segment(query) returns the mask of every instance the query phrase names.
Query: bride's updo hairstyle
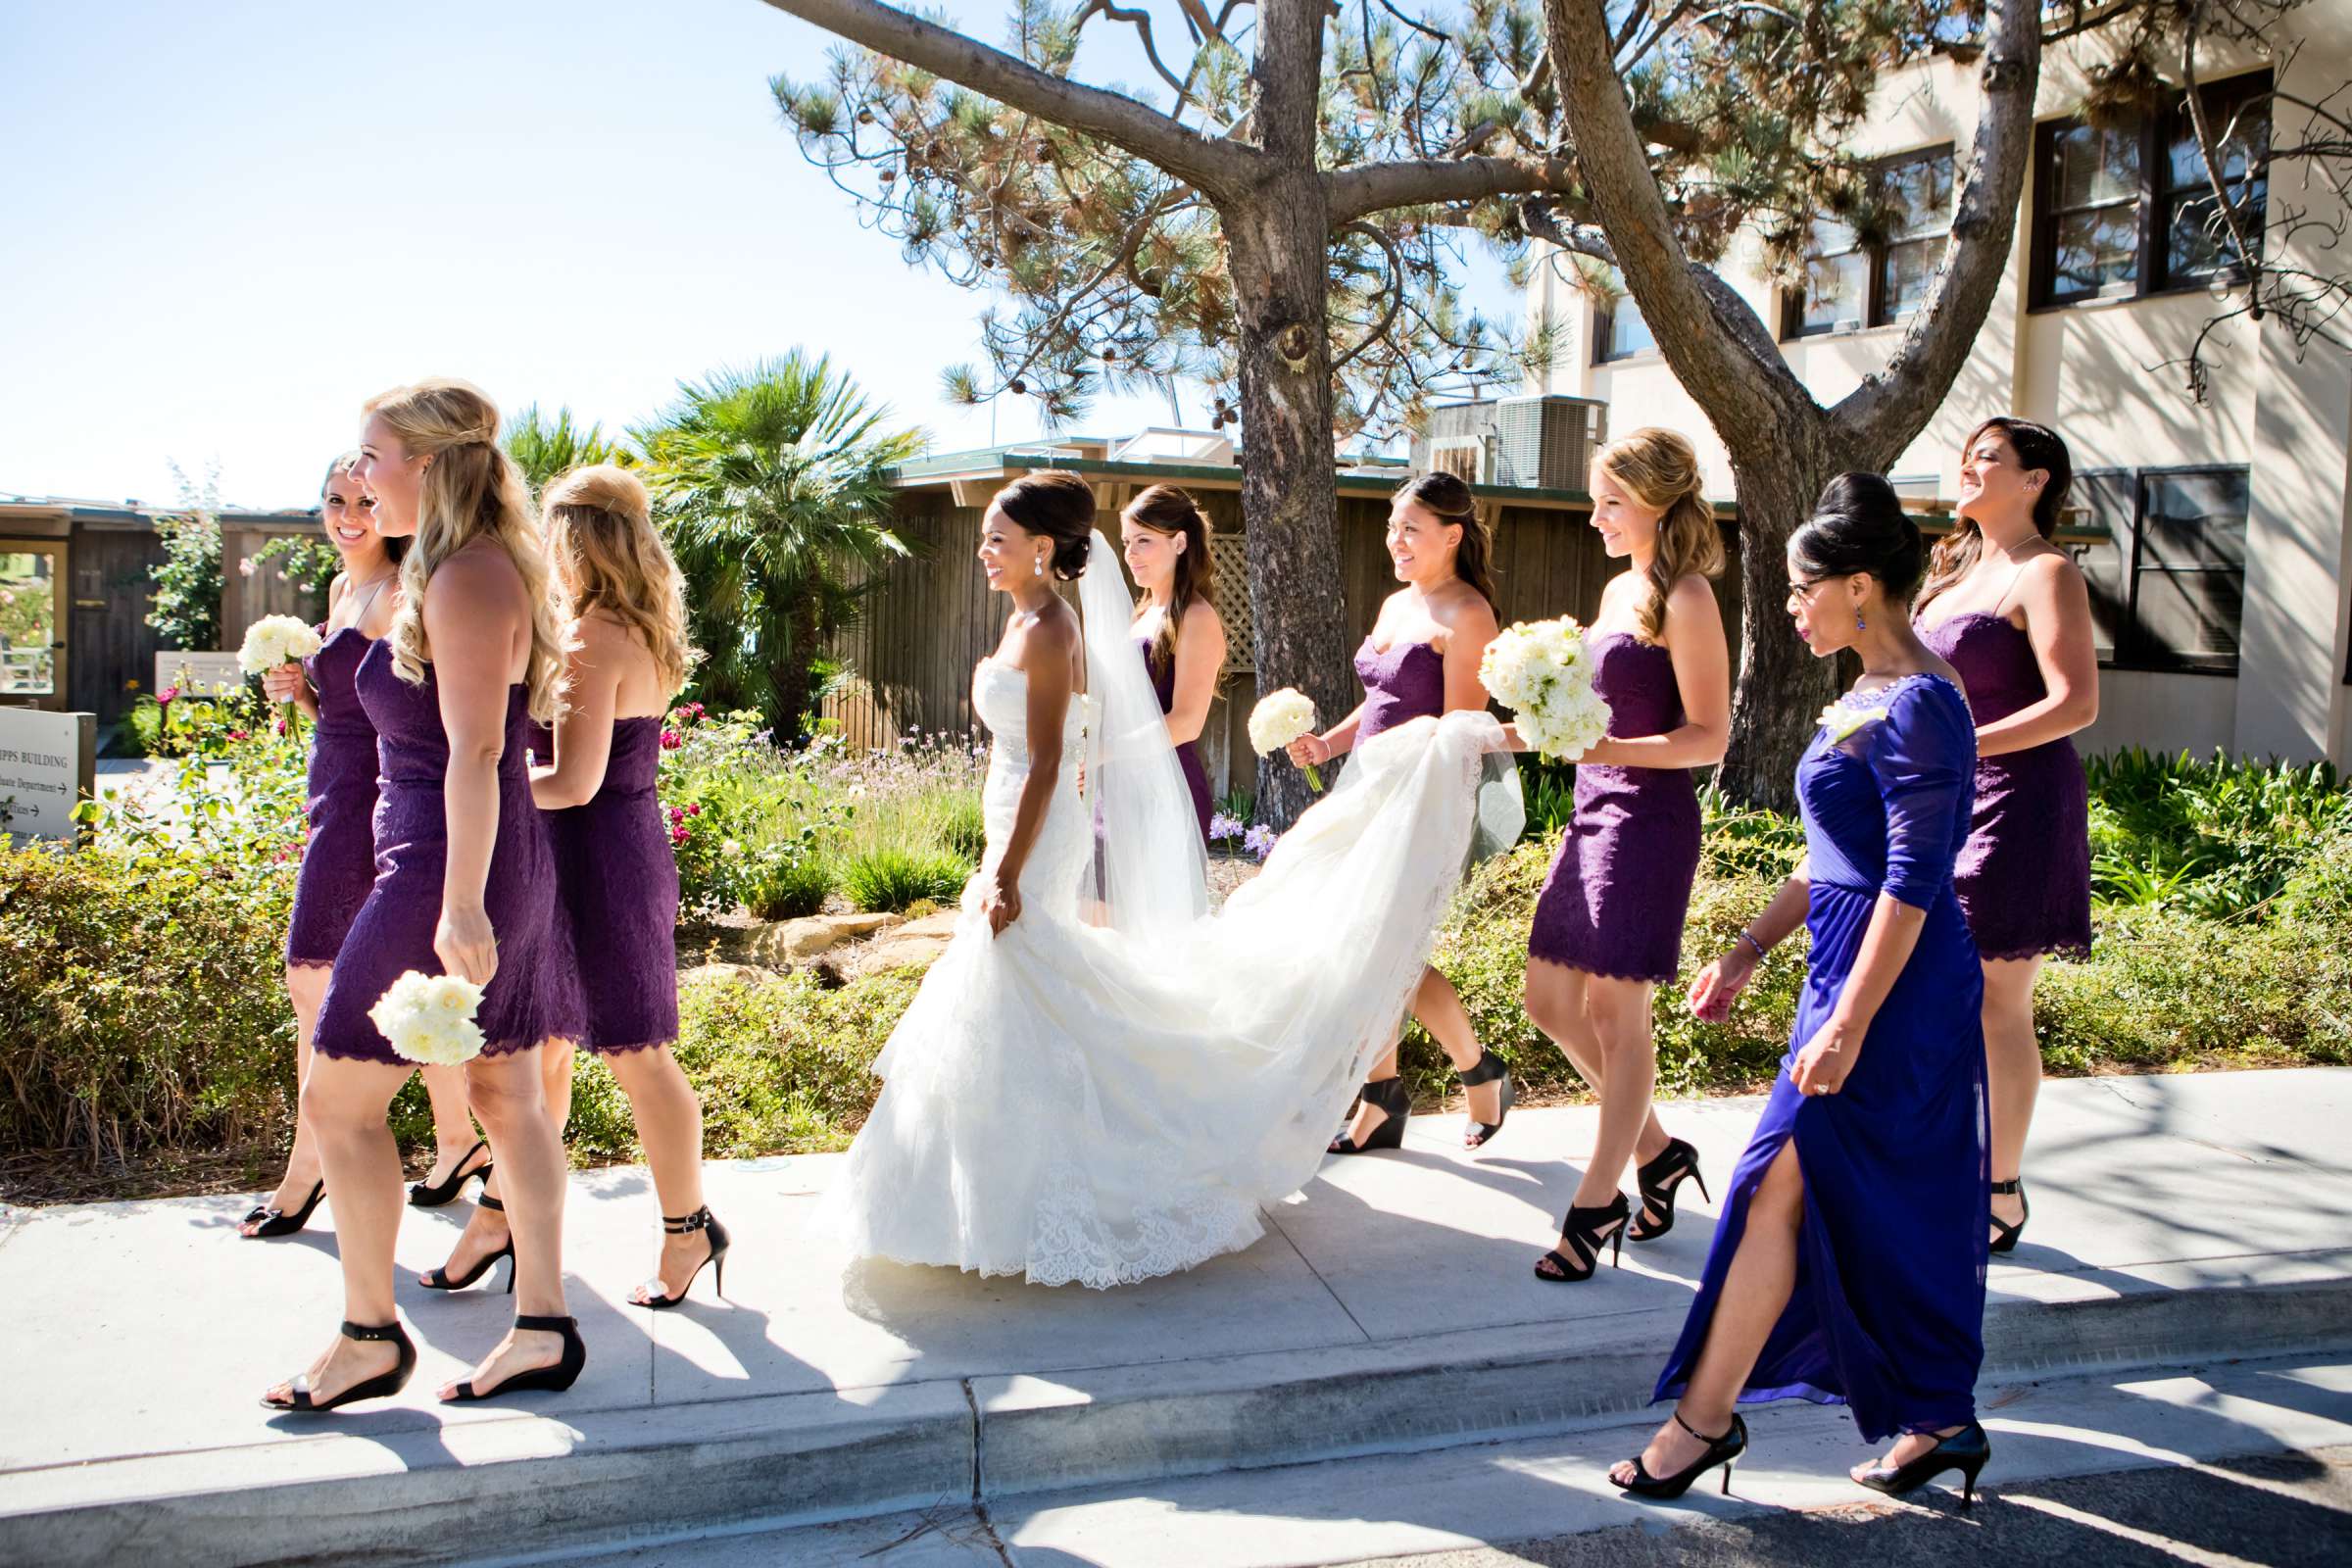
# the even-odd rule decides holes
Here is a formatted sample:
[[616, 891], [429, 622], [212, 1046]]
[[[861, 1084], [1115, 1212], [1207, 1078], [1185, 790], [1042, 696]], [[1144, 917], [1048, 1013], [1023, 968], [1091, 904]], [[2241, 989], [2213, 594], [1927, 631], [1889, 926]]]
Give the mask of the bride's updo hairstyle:
[[1029, 534], [1049, 538], [1054, 546], [1050, 567], [1056, 578], [1066, 581], [1078, 579], [1087, 568], [1096, 511], [1092, 486], [1077, 473], [1066, 470], [1041, 470], [1024, 475], [998, 493], [994, 502], [1009, 519]]
[[1870, 472], [1846, 472], [1830, 481], [1817, 501], [1812, 517], [1792, 534], [1788, 548], [1789, 562], [1801, 575], [1813, 579], [1866, 573], [1878, 580], [1890, 603], [1906, 604], [1920, 583], [1926, 562], [1922, 533], [1886, 478]]

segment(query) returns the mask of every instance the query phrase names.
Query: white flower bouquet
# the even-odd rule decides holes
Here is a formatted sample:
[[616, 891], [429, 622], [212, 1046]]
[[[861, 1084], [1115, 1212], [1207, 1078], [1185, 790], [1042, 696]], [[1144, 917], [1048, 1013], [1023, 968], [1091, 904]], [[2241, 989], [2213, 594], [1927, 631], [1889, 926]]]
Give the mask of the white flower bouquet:
[[428, 975], [410, 969], [399, 976], [368, 1013], [399, 1056], [422, 1064], [460, 1065], [479, 1054], [486, 1040], [474, 1017], [484, 992], [481, 987], [455, 975]]
[[249, 626], [238, 654], [239, 666], [249, 675], [259, 675], [281, 664], [306, 658], [318, 652], [321, 642], [315, 629], [295, 616], [281, 613], [264, 616]]
[[1606, 734], [1610, 714], [1607, 703], [1593, 687], [1593, 662], [1586, 646], [1584, 629], [1574, 618], [1565, 616], [1534, 623], [1518, 622], [1497, 634], [1485, 651], [1479, 671], [1483, 686], [1511, 713], [1522, 741], [1547, 759], [1574, 761]]
[[[1317, 714], [1311, 699], [1293, 688], [1282, 688], [1265, 695], [1253, 707], [1248, 724], [1250, 743], [1256, 755], [1264, 756], [1287, 747], [1316, 728]], [[1310, 764], [1303, 768], [1311, 788], [1319, 792], [1323, 787], [1317, 768]]]

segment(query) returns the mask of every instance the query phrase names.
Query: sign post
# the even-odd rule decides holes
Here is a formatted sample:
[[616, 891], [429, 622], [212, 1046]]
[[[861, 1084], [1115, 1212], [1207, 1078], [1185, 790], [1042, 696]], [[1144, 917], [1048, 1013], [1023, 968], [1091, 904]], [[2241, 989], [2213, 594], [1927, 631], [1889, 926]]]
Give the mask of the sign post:
[[19, 837], [72, 840], [77, 831], [73, 814], [79, 802], [93, 795], [96, 742], [95, 714], [87, 712], [53, 712], [27, 709], [0, 708], [0, 831]]

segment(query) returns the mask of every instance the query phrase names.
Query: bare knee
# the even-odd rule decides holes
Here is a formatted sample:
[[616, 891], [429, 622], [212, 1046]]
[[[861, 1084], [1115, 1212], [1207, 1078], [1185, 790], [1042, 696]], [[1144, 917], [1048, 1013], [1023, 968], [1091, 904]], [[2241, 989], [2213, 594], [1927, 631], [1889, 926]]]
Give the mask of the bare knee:
[[1604, 1052], [1614, 1057], [1629, 1052], [1648, 1052], [1652, 1047], [1650, 995], [1652, 988], [1648, 983], [1595, 978], [1587, 988], [1586, 1012], [1592, 1034]]
[[701, 1107], [700, 1097], [667, 1047], [658, 1047], [615, 1053], [606, 1057], [607, 1065], [632, 1102], [657, 1099], [692, 1106], [698, 1115]]
[[488, 1069], [478, 1060], [468, 1069], [467, 1096], [471, 1109], [494, 1140], [546, 1118], [549, 1103], [541, 1072]]
[[1590, 1035], [1585, 1011], [1583, 990], [1576, 972], [1543, 959], [1529, 960], [1523, 992], [1523, 1006], [1532, 1023], [1557, 1043], [1582, 1042]]

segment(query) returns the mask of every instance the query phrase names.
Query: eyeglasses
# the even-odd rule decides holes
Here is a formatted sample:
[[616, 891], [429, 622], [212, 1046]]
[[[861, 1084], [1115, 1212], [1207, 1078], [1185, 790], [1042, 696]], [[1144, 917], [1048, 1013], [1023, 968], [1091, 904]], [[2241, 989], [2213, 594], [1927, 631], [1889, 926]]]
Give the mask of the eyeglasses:
[[1829, 578], [1823, 577], [1800, 581], [1792, 585], [1785, 600], [1785, 609], [1791, 613], [1808, 604], [1811, 594]]

